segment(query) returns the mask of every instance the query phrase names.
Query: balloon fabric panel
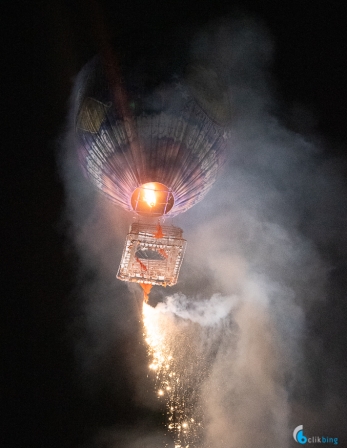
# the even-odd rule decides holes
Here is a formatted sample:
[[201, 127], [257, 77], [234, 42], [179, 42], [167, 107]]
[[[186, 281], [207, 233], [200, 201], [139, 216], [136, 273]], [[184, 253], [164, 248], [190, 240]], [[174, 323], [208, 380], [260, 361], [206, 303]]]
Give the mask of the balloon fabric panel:
[[163, 84], [150, 92], [142, 92], [138, 89], [122, 87], [127, 102], [126, 107], [120, 107], [113, 89], [100, 65], [94, 61], [86, 66], [79, 77], [77, 92], [75, 99], [75, 128], [79, 159], [86, 175], [104, 194], [116, 204], [128, 210], [132, 210], [131, 197], [136, 188], [149, 182], [158, 182], [167, 186], [174, 196], [174, 207], [168, 212], [168, 216], [174, 216], [187, 210], [202, 199], [215, 181], [218, 171], [224, 160], [226, 131], [223, 126], [211, 118], [193, 95], [193, 91], [184, 80]]

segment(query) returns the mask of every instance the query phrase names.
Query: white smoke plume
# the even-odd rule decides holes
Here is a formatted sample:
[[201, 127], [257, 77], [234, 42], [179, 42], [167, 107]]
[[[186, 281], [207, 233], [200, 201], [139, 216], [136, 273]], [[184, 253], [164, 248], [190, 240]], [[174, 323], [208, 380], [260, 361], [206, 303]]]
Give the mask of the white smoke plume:
[[[322, 353], [319, 341], [307, 335], [308, 317], [326, 301], [330, 274], [329, 253], [347, 242], [339, 210], [343, 208], [345, 187], [334, 165], [325, 161], [322, 150], [307, 138], [287, 128], [276, 116], [277, 104], [272, 95], [268, 72], [274, 45], [263, 27], [253, 21], [245, 20], [212, 28], [198, 35], [192, 46], [192, 58], [206, 60], [228, 84], [233, 113], [231, 122], [228, 160], [218, 181], [204, 200], [175, 221], [184, 229], [188, 245], [178, 284], [154, 310], [164, 316], [176, 316], [173, 333], [188, 331], [191, 347], [200, 347], [199, 356], [205, 356], [198, 343], [209, 337], [214, 341], [213, 350], [209, 349], [202, 363], [206, 369], [203, 376], [193, 368], [191, 375], [198, 377], [199, 404], [204, 410], [205, 429], [199, 448], [238, 448], [289, 447], [293, 443], [291, 434], [295, 426], [305, 423], [318, 432], [326, 410], [334, 407], [336, 400], [327, 386], [324, 390], [329, 396], [323, 404], [321, 413], [314, 410], [314, 388], [320, 381], [315, 371], [324, 368], [319, 359]], [[82, 179], [76, 186], [77, 173], [70, 170], [74, 163], [65, 165], [65, 177], [69, 199], [72, 234], [87, 272], [92, 271], [94, 275], [86, 281], [86, 274], [82, 276], [84, 295], [82, 325], [87, 335], [79, 340], [79, 352], [87, 371], [109, 355], [114, 345], [130, 332], [129, 327], [138, 317], [133, 298], [138, 294], [135, 289], [120, 285], [115, 276], [127, 227], [127, 216], [105, 200], [101, 200]], [[127, 365], [131, 367], [138, 400], [148, 400], [149, 394], [140, 392], [149, 387], [145, 379], [148, 362], [142, 353], [135, 361], [132, 354], [126, 353]], [[122, 444], [109, 437], [101, 446], [128, 448], [130, 437]], [[190, 360], [189, 340], [188, 345], [177, 349], [186, 363]], [[146, 446], [133, 441], [131, 447]], [[309, 352], [311, 356], [309, 366], [306, 360]], [[157, 407], [154, 401], [149, 404], [152, 409]], [[156, 440], [151, 446], [160, 447]], [[114, 370], [110, 364], [108, 375]]]
[[157, 312], [162, 314], [171, 313], [176, 315], [184, 319], [187, 319], [202, 326], [212, 326], [217, 324], [228, 315], [231, 309], [236, 301], [232, 298], [219, 296], [221, 294], [214, 294], [209, 300], [199, 301], [192, 301], [182, 294], [177, 294], [168, 297], [165, 302], [159, 303], [155, 308]]

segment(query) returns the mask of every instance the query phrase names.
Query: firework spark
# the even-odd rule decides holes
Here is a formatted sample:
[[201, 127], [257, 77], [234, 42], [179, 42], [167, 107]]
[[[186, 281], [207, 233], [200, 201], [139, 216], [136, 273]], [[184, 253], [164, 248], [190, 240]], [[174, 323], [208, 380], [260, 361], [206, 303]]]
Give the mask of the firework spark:
[[199, 384], [205, 369], [198, 370], [199, 374], [193, 375], [192, 369], [196, 371], [199, 356], [193, 355], [194, 341], [189, 336], [192, 330], [191, 325], [179, 321], [175, 316], [163, 313], [145, 303], [143, 307], [144, 336], [148, 346], [151, 359], [150, 369], [155, 375], [157, 396], [165, 400], [167, 423], [167, 427], [173, 435], [175, 443], [175, 448], [193, 448], [201, 438], [201, 433], [203, 428], [201, 407], [199, 403]]

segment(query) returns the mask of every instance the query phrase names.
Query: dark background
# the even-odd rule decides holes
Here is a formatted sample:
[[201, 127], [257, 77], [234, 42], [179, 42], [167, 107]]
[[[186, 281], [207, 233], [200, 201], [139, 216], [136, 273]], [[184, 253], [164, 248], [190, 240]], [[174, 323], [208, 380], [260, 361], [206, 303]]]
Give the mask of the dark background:
[[[343, 166], [347, 159], [345, 151], [347, 138], [346, 113], [346, 2], [265, 1], [222, 2], [218, 0], [182, 1], [100, 1], [100, 9], [88, 1], [11, 2], [2, 10], [5, 56], [1, 71], [5, 78], [2, 102], [4, 106], [3, 130], [4, 136], [1, 142], [3, 206], [1, 216], [4, 226], [2, 234], [5, 287], [1, 297], [4, 307], [3, 367], [5, 376], [2, 382], [4, 413], [2, 435], [4, 447], [74, 447], [90, 438], [96, 426], [129, 423], [141, 417], [141, 412], [132, 401], [124, 372], [119, 371], [119, 382], [122, 386], [111, 394], [91, 396], [81, 387], [75, 364], [73, 346], [67, 330], [71, 322], [71, 309], [76, 283], [76, 257], [67, 240], [61, 223], [64, 206], [64, 192], [57, 168], [59, 140], [65, 129], [70, 94], [74, 77], [80, 69], [100, 48], [100, 37], [110, 33], [110, 41], [114, 42], [119, 55], [123, 60], [169, 53], [175, 56], [177, 49], [171, 42], [187, 42], [194, 31], [217, 17], [231, 18], [242, 11], [263, 20], [275, 40], [275, 59], [271, 69], [281, 110], [292, 110], [299, 103], [312, 112], [315, 119], [310, 131], [326, 143], [326, 157], [339, 157]], [[328, 304], [325, 311], [335, 326], [333, 332], [325, 333], [324, 323], [318, 321], [314, 329], [336, 352], [342, 365], [346, 363], [343, 346], [346, 335], [343, 313], [347, 307], [339, 308], [339, 318]], [[342, 288], [345, 275], [343, 270], [337, 274]]]

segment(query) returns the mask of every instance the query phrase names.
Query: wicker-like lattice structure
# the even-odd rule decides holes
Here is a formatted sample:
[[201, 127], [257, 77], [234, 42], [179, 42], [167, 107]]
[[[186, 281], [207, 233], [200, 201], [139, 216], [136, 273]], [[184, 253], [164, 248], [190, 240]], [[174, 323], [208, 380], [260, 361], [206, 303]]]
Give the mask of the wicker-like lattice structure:
[[182, 238], [183, 233], [182, 229], [174, 226], [166, 226], [160, 227], [161, 234], [158, 238], [158, 228], [156, 225], [141, 223], [133, 223], [130, 227], [129, 232], [126, 239], [122, 257], [117, 276], [120, 280], [145, 284], [167, 286], [171, 286], [177, 283], [178, 275], [183, 259], [187, 241]]

